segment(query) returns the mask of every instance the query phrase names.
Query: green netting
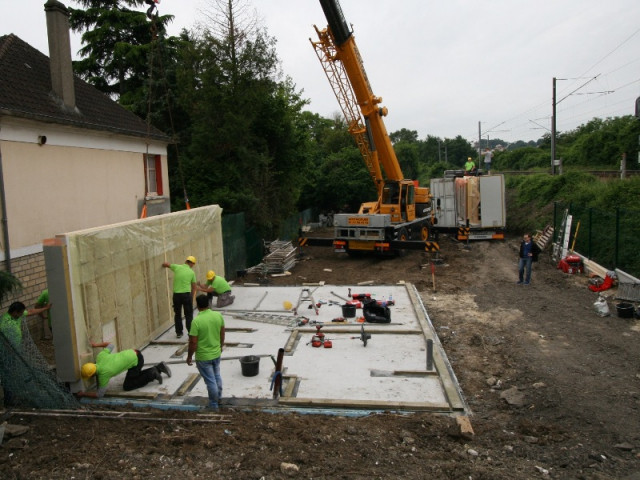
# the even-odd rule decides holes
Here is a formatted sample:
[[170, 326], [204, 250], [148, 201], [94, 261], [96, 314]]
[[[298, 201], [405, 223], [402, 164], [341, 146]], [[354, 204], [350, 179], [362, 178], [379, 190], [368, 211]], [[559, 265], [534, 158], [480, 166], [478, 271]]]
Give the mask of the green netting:
[[572, 217], [572, 227], [569, 248], [575, 244], [574, 250], [589, 259], [610, 270], [617, 268], [635, 277], [640, 277], [640, 257], [637, 253], [640, 235], [640, 216], [637, 211], [633, 211], [614, 208], [607, 210], [592, 208], [573, 204], [567, 205], [555, 203], [555, 224], [556, 238], [561, 232], [563, 213], [566, 209]]
[[225, 276], [228, 280], [237, 278], [237, 272], [246, 268], [247, 262], [247, 247], [245, 237], [245, 217], [244, 213], [222, 215], [222, 221], [223, 244], [225, 271]]
[[4, 398], [4, 403], [7, 408], [13, 407], [47, 409], [78, 409], [80, 405], [77, 400], [56, 377], [55, 370], [50, 367], [34, 342], [25, 323], [22, 321], [22, 339], [10, 338], [0, 331], [0, 383], [2, 387]]

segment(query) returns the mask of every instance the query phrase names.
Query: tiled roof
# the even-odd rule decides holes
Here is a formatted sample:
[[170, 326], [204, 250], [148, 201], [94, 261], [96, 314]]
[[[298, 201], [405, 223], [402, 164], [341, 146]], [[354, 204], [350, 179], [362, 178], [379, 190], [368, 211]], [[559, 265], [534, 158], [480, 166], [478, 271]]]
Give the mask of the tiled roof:
[[108, 131], [125, 135], [151, 138], [169, 142], [169, 137], [159, 130], [153, 127], [148, 131], [146, 122], [124, 108], [94, 87], [74, 76], [76, 104], [78, 112], [72, 112], [62, 107], [62, 102], [52, 94], [49, 58], [13, 34], [0, 36], [0, 114], [31, 119], [43, 122], [61, 124], [90, 129]]

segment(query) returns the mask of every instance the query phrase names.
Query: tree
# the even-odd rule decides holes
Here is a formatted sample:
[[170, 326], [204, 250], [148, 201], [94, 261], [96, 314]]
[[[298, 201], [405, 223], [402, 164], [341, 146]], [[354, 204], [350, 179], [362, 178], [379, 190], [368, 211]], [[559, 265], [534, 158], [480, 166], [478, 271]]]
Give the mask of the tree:
[[402, 142], [406, 142], [413, 143], [418, 142], [418, 132], [414, 130], [410, 130], [403, 128], [399, 130], [391, 133], [389, 136], [392, 143]]
[[179, 96], [189, 106], [193, 131], [184, 164], [187, 188], [193, 205], [219, 204], [228, 212], [245, 212], [248, 220], [266, 236], [274, 235], [282, 219], [294, 212], [309, 162], [308, 147], [308, 131], [302, 112], [305, 103], [289, 79], [280, 80], [278, 59], [275, 50], [275, 41], [262, 29], [249, 22], [253, 30], [244, 30], [236, 15], [236, 8], [243, 3], [233, 0], [213, 2], [214, 11], [210, 12], [209, 23], [202, 26], [194, 41], [193, 51], [188, 51], [190, 72], [182, 72], [183, 80], [178, 83]]
[[160, 16], [151, 21], [147, 17], [145, 12], [132, 9], [141, 7], [145, 4], [144, 0], [77, 0], [85, 9], [70, 9], [70, 25], [74, 32], [82, 32], [82, 47], [79, 52], [84, 58], [74, 63], [74, 69], [82, 78], [117, 100], [134, 91], [139, 96], [149, 72], [148, 57], [151, 51], [154, 35], [165, 37], [167, 23], [174, 18], [170, 15]]
[[9, 272], [2, 270], [0, 272], [0, 303], [2, 303], [7, 299], [9, 295], [20, 290], [22, 287], [22, 285], [18, 278], [17, 278]]

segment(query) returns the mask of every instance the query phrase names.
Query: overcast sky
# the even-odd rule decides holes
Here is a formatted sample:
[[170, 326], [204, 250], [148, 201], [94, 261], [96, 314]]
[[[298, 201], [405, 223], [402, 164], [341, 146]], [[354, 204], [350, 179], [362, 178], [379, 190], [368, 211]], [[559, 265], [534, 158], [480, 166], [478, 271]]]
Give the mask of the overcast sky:
[[[640, 0], [484, 0], [340, 0], [347, 22], [353, 26], [355, 38], [374, 92], [390, 110], [385, 122], [389, 132], [404, 128], [417, 131], [421, 140], [430, 135], [446, 139], [461, 135], [471, 141], [478, 140], [480, 126], [482, 138], [500, 138], [508, 142], [536, 139], [551, 130], [552, 78], [557, 77], [557, 131], [571, 130], [595, 117], [602, 118], [633, 114], [636, 98], [640, 96]], [[283, 71], [310, 102], [309, 109], [326, 117], [332, 117], [340, 109], [309, 40], [316, 35], [312, 25], [323, 28], [327, 23], [318, 0], [249, 0], [271, 36], [276, 38]], [[0, 35], [13, 33], [47, 55], [48, 51], [43, 0], [0, 0]], [[207, 0], [162, 0], [158, 12], [176, 16], [169, 32], [176, 35], [183, 27], [189, 29], [204, 18], [201, 13]], [[79, 37], [72, 38], [73, 53], [81, 47]], [[80, 5], [71, 0], [61, 0], [65, 5], [76, 8]]]

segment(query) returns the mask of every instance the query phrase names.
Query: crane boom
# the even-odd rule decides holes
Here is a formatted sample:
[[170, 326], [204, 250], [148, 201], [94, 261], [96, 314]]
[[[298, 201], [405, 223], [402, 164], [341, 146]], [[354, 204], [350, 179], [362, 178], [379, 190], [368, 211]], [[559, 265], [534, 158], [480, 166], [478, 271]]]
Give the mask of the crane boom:
[[383, 119], [388, 113], [387, 108], [381, 106], [382, 98], [374, 95], [352, 32], [346, 21], [338, 0], [319, 0], [329, 26], [324, 29], [315, 28], [318, 37], [317, 41], [310, 40], [313, 46], [341, 108], [349, 130], [361, 153], [370, 176], [377, 190], [378, 196], [376, 202], [363, 202], [357, 215], [337, 215], [334, 219], [336, 227], [336, 239], [334, 243], [344, 247], [336, 247], [336, 251], [372, 250], [389, 249], [391, 244], [413, 240], [427, 241], [433, 218], [430, 204], [431, 198], [428, 187], [419, 187], [417, 181], [405, 179]]

